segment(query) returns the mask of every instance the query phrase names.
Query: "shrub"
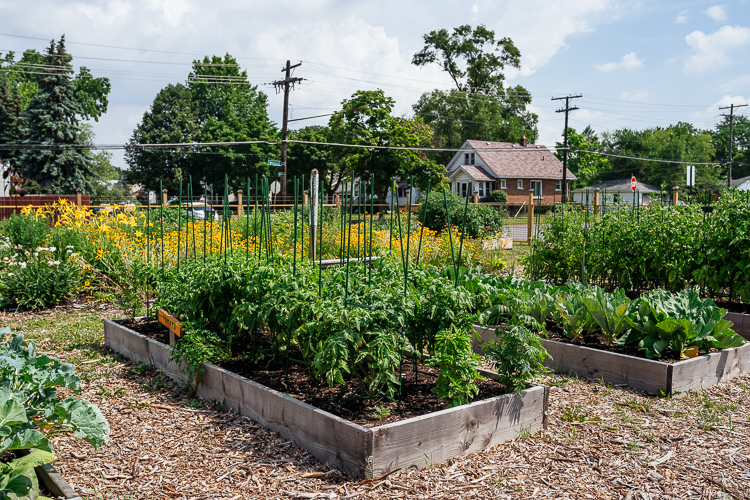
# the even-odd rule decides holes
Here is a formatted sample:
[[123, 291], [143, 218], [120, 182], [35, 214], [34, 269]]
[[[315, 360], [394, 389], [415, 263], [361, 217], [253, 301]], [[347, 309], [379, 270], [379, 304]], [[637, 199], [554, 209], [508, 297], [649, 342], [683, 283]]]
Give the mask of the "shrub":
[[508, 197], [506, 192], [502, 190], [494, 190], [489, 193], [487, 197], [488, 201], [494, 203], [508, 203]]
[[0, 289], [7, 300], [17, 303], [20, 307], [29, 308], [41, 308], [55, 306], [73, 294], [81, 279], [81, 267], [75, 260], [71, 249], [59, 249], [55, 247], [37, 247], [35, 251], [25, 250], [22, 255], [17, 254], [6, 262], [6, 267], [0, 274]]
[[[449, 214], [451, 227], [461, 229], [464, 219], [464, 214], [466, 210], [466, 234], [473, 238], [488, 236], [493, 236], [502, 231], [502, 214], [490, 206], [470, 203], [466, 206], [466, 200], [453, 193], [436, 191], [431, 193], [427, 201], [420, 204], [418, 216], [421, 221], [424, 209], [426, 211], [425, 226], [434, 231], [440, 231], [447, 227]], [[446, 213], [446, 200], [448, 209]]]
[[19, 245], [25, 248], [34, 248], [44, 245], [50, 232], [50, 228], [46, 219], [39, 219], [33, 215], [14, 214], [9, 218], [5, 227], [6, 233], [12, 245]]

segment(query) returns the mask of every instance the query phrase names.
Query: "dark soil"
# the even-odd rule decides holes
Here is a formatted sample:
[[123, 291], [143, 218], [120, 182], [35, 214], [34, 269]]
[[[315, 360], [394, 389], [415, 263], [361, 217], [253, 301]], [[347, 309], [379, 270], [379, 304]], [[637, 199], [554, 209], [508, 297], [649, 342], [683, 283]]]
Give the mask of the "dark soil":
[[745, 303], [737, 302], [733, 302], [723, 299], [713, 299], [715, 304], [719, 307], [725, 309], [729, 312], [742, 313], [750, 313], [750, 305]]
[[[336, 385], [332, 388], [323, 382], [317, 383], [310, 373], [310, 368], [291, 359], [301, 359], [300, 354], [292, 350], [287, 368], [286, 360], [279, 355], [275, 358], [272, 352], [262, 352], [263, 358], [256, 362], [244, 358], [217, 364], [228, 370], [309, 404], [358, 424], [370, 427], [427, 414], [447, 408], [448, 402], [440, 399], [432, 392], [438, 375], [438, 369], [416, 362], [416, 372], [413, 360], [404, 360], [401, 376], [401, 396], [395, 395], [392, 400], [384, 397], [366, 398], [361, 384], [356, 380], [348, 379], [345, 386]], [[121, 324], [161, 343], [168, 343], [168, 330], [155, 320], [144, 320]], [[478, 382], [479, 394], [472, 400], [479, 401], [507, 393], [504, 386], [492, 380]], [[268, 347], [262, 338], [257, 347]]]
[[148, 318], [140, 318], [133, 320], [123, 320], [120, 324], [152, 339], [165, 344], [169, 344], [169, 329], [157, 320]]

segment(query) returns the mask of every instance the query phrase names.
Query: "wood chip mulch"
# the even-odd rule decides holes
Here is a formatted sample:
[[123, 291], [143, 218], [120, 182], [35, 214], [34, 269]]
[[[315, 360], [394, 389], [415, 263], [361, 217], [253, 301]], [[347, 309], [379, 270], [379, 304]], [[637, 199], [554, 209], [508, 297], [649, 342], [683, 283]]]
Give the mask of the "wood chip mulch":
[[[618, 499], [643, 500], [675, 498], [750, 500], [750, 375], [678, 399], [656, 398], [629, 389], [555, 375], [544, 377], [551, 386], [549, 428], [531, 436], [522, 436], [487, 450], [427, 468], [402, 471], [371, 481], [351, 479], [247, 419], [198, 400], [174, 386], [154, 370], [142, 371], [128, 360], [110, 358], [95, 362], [95, 376], [84, 384], [82, 397], [98, 405], [111, 424], [111, 443], [96, 452], [87, 443], [65, 435], [53, 439], [58, 459], [55, 466], [84, 498], [197, 500], [202, 499], [380, 499], [384, 498], [445, 499], [487, 498], [498, 499]], [[72, 352], [54, 352], [63, 359]]]

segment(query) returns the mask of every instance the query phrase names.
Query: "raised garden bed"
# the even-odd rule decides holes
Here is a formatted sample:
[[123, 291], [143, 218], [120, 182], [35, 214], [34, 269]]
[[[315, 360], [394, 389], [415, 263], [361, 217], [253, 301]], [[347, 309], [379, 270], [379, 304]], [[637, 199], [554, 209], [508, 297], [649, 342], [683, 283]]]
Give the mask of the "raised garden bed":
[[47, 464], [34, 468], [40, 484], [47, 492], [55, 497], [67, 500], [81, 500], [81, 498], [53, 466], [52, 464]]
[[[670, 394], [678, 398], [692, 390], [700, 390], [750, 372], [750, 343], [737, 348], [728, 349], [670, 363], [607, 351], [570, 343], [541, 338], [541, 342], [552, 358], [545, 361], [547, 367], [561, 373], [602, 380], [613, 385], [624, 385], [653, 394]], [[487, 341], [494, 336], [495, 329], [474, 325], [475, 330], [483, 341]], [[737, 330], [745, 339], [749, 336]]]
[[[204, 363], [204, 372], [197, 386], [197, 394], [207, 400], [220, 402], [306, 450], [318, 459], [354, 476], [377, 477], [397, 468], [423, 467], [444, 462], [450, 458], [476, 452], [515, 437], [522, 431], [535, 432], [545, 427], [549, 388], [537, 385], [519, 394], [508, 394], [396, 422], [369, 428], [353, 423], [210, 363]], [[104, 320], [105, 345], [132, 360], [150, 364], [174, 379], [184, 383], [187, 379], [185, 373], [176, 363], [168, 361], [172, 350], [169, 346], [146, 337], [112, 320]]]

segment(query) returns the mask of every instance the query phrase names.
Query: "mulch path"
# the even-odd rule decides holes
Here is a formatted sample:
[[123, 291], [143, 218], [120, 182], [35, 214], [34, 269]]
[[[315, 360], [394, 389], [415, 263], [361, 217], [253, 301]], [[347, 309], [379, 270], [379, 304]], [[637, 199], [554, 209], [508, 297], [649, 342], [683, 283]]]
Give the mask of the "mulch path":
[[[548, 429], [428, 468], [400, 471], [375, 481], [352, 480], [246, 418], [197, 401], [153, 370], [139, 373], [139, 367], [119, 357], [95, 363], [96, 375], [84, 383], [82, 397], [98, 405], [111, 424], [111, 442], [96, 452], [86, 443], [65, 435], [52, 439], [59, 458], [55, 466], [84, 498], [140, 499], [165, 498], [180, 500], [217, 499], [373, 499], [392, 498], [419, 499], [514, 498], [638, 499], [685, 498], [750, 500], [750, 375], [677, 399], [649, 397], [637, 391], [552, 374], [544, 379], [551, 387]], [[77, 351], [52, 353], [64, 358]]]

